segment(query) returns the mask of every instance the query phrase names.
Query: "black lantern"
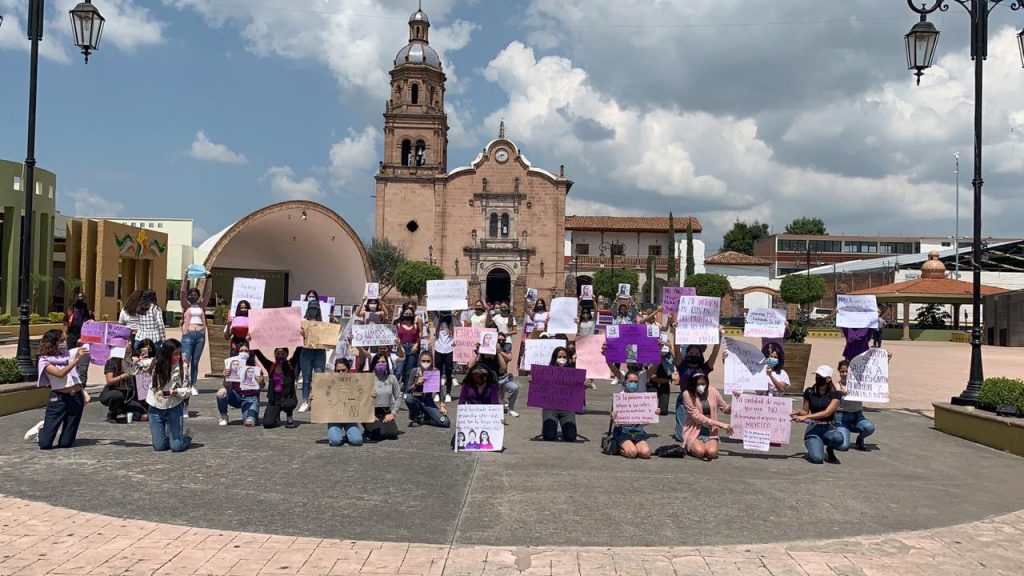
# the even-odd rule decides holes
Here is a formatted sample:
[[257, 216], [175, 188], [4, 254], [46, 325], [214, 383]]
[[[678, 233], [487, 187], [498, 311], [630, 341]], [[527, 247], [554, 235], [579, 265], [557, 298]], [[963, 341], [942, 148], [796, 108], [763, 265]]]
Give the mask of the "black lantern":
[[927, 21], [925, 15], [921, 14], [921, 19], [905, 36], [908, 69], [915, 71], [918, 86], [925, 69], [931, 67], [940, 33], [933, 24]]
[[92, 52], [98, 50], [103, 30], [105, 19], [95, 7], [91, 4], [91, 0], [85, 0], [69, 11], [75, 40], [75, 45], [79, 47], [85, 58], [85, 63], [88, 63], [89, 57]]

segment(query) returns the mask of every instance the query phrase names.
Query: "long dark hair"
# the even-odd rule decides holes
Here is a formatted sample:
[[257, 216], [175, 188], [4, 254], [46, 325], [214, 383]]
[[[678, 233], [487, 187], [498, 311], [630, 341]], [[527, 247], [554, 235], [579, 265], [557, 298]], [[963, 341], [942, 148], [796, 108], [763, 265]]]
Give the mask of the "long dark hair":
[[761, 351], [763, 356], [767, 359], [773, 351], [777, 354], [778, 363], [774, 370], [775, 373], [781, 373], [785, 364], [785, 355], [783, 347], [775, 342], [768, 342], [763, 346]]
[[[234, 312], [234, 316], [241, 316], [248, 317], [248, 312], [251, 308], [251, 304], [246, 300], [242, 299], [236, 304], [236, 308]], [[245, 304], [246, 308], [243, 315], [241, 308], [242, 304]]]
[[563, 346], [559, 346], [553, 350], [551, 358], [549, 362], [549, 366], [557, 366], [557, 360], [559, 352], [561, 351], [566, 353], [566, 357], [568, 361], [566, 367], [572, 366], [572, 358], [569, 353], [567, 348]]
[[81, 323], [88, 319], [92, 316], [87, 303], [84, 298], [83, 295], [79, 294], [72, 306], [72, 317], [75, 322]]
[[[175, 339], [167, 339], [162, 344], [153, 363], [152, 377], [152, 388], [155, 390], [161, 390], [171, 379], [174, 367], [173, 358], [174, 352], [181, 352], [181, 343]], [[184, 368], [182, 358], [180, 355], [177, 365], [180, 374], [184, 374]]]
[[127, 313], [133, 316], [137, 316], [142, 313], [141, 309], [143, 293], [143, 290], [137, 290], [133, 292], [125, 299], [123, 307]]
[[370, 371], [375, 373], [375, 369], [381, 359], [385, 360], [388, 366], [389, 371], [393, 370], [392, 369], [390, 354], [385, 352], [378, 352], [372, 356], [370, 364]]
[[141, 349], [145, 348], [149, 350], [148, 358], [155, 359], [158, 351], [156, 349], [155, 344], [152, 339], [146, 338], [139, 342], [138, 349], [141, 353]]
[[[696, 389], [698, 385], [698, 379], [703, 378], [707, 386], [710, 387], [707, 375], [704, 371], [700, 370], [693, 372], [687, 380], [686, 390], [690, 393], [693, 398], [698, 398], [699, 396]], [[707, 388], [704, 393], [707, 394]]]
[[60, 355], [59, 346], [61, 340], [64, 336], [63, 331], [56, 329], [50, 329], [44, 333], [40, 340], [36, 358], [47, 356], [54, 357]]
[[820, 387], [825, 386], [824, 395], [830, 395], [835, 392], [836, 389], [834, 383], [830, 377], [824, 378], [817, 374], [814, 375], [815, 379], [814, 388], [815, 393], [817, 393]]

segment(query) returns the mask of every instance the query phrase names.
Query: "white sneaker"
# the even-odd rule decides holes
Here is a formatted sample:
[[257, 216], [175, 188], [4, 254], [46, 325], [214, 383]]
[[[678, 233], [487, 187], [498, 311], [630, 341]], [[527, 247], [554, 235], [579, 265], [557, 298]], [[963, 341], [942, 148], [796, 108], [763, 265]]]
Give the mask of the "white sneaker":
[[228, 424], [228, 419], [225, 417], [220, 417], [218, 424], [220, 426], [227, 426]]
[[508, 413], [508, 415], [514, 418], [518, 418], [520, 416], [519, 413], [513, 410], [509, 410]]
[[190, 415], [188, 410], [186, 410], [183, 414], [183, 418], [186, 419], [190, 418]]
[[435, 393], [433, 396], [433, 400], [435, 403], [435, 404], [439, 402], [440, 400], [440, 395]]
[[449, 404], [452, 400], [451, 396], [447, 394], [446, 394], [445, 398], [445, 402]]
[[300, 407], [298, 411], [301, 413], [304, 413], [309, 411], [310, 407], [308, 402], [303, 402]]
[[460, 385], [459, 381], [453, 377], [452, 380], [453, 386], [456, 387]]
[[36, 425], [31, 428], [25, 433], [24, 438], [25, 441], [29, 441], [37, 437], [41, 429], [44, 425], [44, 421], [39, 421]]

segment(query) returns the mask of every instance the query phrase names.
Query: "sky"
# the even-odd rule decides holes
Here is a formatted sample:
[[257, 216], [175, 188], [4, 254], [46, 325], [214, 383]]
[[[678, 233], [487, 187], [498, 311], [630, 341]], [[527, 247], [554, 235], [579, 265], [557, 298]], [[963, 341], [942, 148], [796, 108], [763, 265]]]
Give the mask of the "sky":
[[[568, 214], [668, 214], [698, 216], [705, 228], [703, 238], [713, 252], [736, 219], [766, 221], [778, 232], [798, 216], [821, 217], [831, 233], [924, 236], [952, 236], [955, 213], [954, 153], [960, 152], [961, 234], [970, 234], [974, 99], [967, 16], [957, 4], [931, 18], [942, 33], [935, 63], [917, 87], [906, 65], [903, 37], [916, 20], [904, 2], [791, 0], [698, 2], [685, 0], [423, 0], [432, 24], [431, 44], [441, 55], [448, 75], [449, 170], [470, 163], [506, 120], [507, 134], [535, 165], [555, 172], [562, 164], [575, 184], [566, 203]], [[195, 244], [270, 202], [296, 198], [318, 200], [341, 214], [365, 240], [373, 235], [373, 176], [382, 153], [382, 117], [394, 56], [405, 43], [416, 0], [94, 0], [108, 21], [100, 49], [85, 66], [72, 41], [67, 12], [78, 0], [49, 0], [40, 68], [37, 155], [39, 165], [58, 174], [58, 209], [68, 215], [195, 218]], [[1024, 74], [1015, 35], [1024, 22], [1024, 12], [1011, 12], [1007, 1], [992, 14], [985, 89], [984, 235], [1024, 237], [1019, 215], [1024, 213]], [[26, 0], [0, 0], [0, 75], [0, 158], [21, 161], [25, 156], [29, 45], [24, 36]]]

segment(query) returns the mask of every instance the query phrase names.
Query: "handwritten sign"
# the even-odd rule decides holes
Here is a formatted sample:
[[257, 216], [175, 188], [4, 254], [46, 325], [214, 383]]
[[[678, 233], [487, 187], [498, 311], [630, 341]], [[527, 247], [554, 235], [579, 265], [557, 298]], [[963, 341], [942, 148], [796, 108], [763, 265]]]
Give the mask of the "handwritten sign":
[[785, 334], [786, 316], [785, 311], [773, 308], [752, 308], [747, 313], [745, 317], [744, 331], [743, 335], [747, 337], [774, 338], [783, 338]]
[[616, 414], [615, 425], [638, 425], [658, 423], [659, 419], [657, 412], [658, 404], [657, 393], [648, 393], [644, 392], [630, 393], [625, 392], [613, 394], [613, 410]]
[[252, 349], [271, 350], [278, 347], [287, 348], [301, 347], [304, 343], [301, 334], [301, 311], [297, 308], [285, 307], [287, 308], [275, 308], [253, 309], [249, 311], [249, 326], [250, 345]]
[[476, 346], [480, 341], [480, 336], [483, 329], [471, 327], [456, 327], [454, 330], [454, 348], [453, 361], [458, 364], [467, 364], [472, 358], [475, 352]]
[[888, 351], [878, 348], [873, 348], [855, 357], [850, 363], [846, 386], [847, 392], [843, 399], [854, 401], [862, 401], [878, 403], [889, 403], [889, 374]]
[[747, 450], [768, 452], [770, 448], [771, 438], [771, 432], [766, 430], [760, 430], [748, 427], [743, 430], [743, 448]]
[[88, 322], [82, 325], [80, 341], [84, 343], [98, 344], [115, 347], [124, 347], [132, 340], [131, 327], [114, 323], [104, 322]]
[[572, 412], [580, 412], [584, 409], [586, 371], [576, 368], [571, 368], [543, 365], [533, 365], [531, 371], [531, 378], [528, 393], [527, 405], [530, 407]]
[[423, 387], [423, 393], [440, 393], [440, 388], [441, 378], [440, 371], [436, 370], [423, 371], [424, 382]]
[[459, 405], [456, 420], [456, 435], [455, 452], [501, 451], [503, 447], [504, 430], [503, 419], [503, 405]]
[[611, 363], [629, 363], [652, 364], [660, 362], [660, 342], [657, 336], [653, 337], [649, 335], [648, 326], [643, 324], [622, 324], [608, 328], [607, 337], [606, 360]]
[[341, 330], [341, 325], [325, 322], [320, 322], [304, 320], [302, 323], [302, 327], [304, 335], [304, 347], [309, 348], [319, 348], [332, 349], [336, 346]]
[[228, 375], [224, 378], [226, 382], [242, 382], [242, 369], [245, 364], [240, 357], [236, 356], [226, 359], [224, 362], [224, 368], [228, 371]]
[[250, 305], [250, 309], [260, 309], [264, 307], [264, 303], [266, 280], [253, 278], [239, 278], [234, 278], [231, 296], [231, 301], [229, 310], [229, 314], [233, 316], [238, 304], [242, 300], [247, 301]]
[[88, 363], [92, 365], [103, 366], [111, 356], [113, 348], [110, 346], [102, 344], [90, 344], [90, 348], [88, 354], [89, 359]]
[[574, 298], [562, 297], [552, 299], [550, 309], [550, 315], [547, 323], [546, 332], [551, 335], [558, 334], [564, 334], [575, 335], [578, 330], [576, 322], [578, 300]]
[[585, 284], [580, 287], [581, 300], [592, 301], [594, 300], [593, 285]]
[[878, 307], [876, 297], [872, 295], [863, 296], [837, 295], [837, 307], [836, 326], [842, 328], [878, 328]]
[[721, 298], [694, 296], [680, 296], [677, 317], [676, 342], [681, 345], [698, 344], [718, 344], [720, 335], [719, 330], [719, 323], [721, 307]]
[[608, 366], [607, 361], [602, 353], [602, 347], [605, 341], [604, 335], [597, 334], [590, 336], [583, 336], [579, 337], [575, 340], [576, 348], [576, 367], [585, 370], [588, 379], [607, 379], [611, 377], [611, 372]]
[[789, 444], [792, 424], [790, 417], [793, 407], [793, 402], [791, 398], [783, 397], [761, 396], [744, 394], [739, 397], [733, 399], [730, 423], [733, 427], [733, 433], [731, 437], [735, 439], [742, 439], [744, 430], [748, 428], [768, 432], [772, 443], [783, 444]]
[[348, 319], [352, 318], [353, 314], [354, 306], [350, 305], [341, 305], [341, 311], [340, 315], [342, 319]]
[[556, 348], [566, 346], [566, 340], [562, 339], [529, 339], [523, 341], [524, 347], [523, 361], [520, 370], [530, 371], [533, 365], [550, 365], [551, 357]]
[[762, 390], [769, 391], [771, 383], [765, 372], [765, 358], [758, 347], [751, 344], [735, 338], [725, 337], [725, 344], [728, 354], [725, 360], [724, 380], [726, 393]]
[[367, 300], [378, 300], [380, 297], [380, 283], [367, 283], [366, 286], [365, 295]]
[[356, 347], [367, 347], [390, 346], [394, 345], [397, 335], [393, 326], [385, 324], [352, 325], [352, 345]]
[[468, 309], [468, 281], [464, 279], [454, 280], [427, 280], [427, 311], [447, 311]]
[[481, 329], [479, 335], [479, 353], [493, 355], [497, 353], [497, 330], [492, 328], [493, 329]]
[[630, 297], [631, 289], [631, 285], [627, 283], [619, 283], [617, 291], [617, 299], [626, 299]]
[[679, 298], [682, 296], [696, 296], [696, 289], [691, 287], [671, 286], [664, 286], [662, 292], [662, 309], [665, 314], [676, 314], [678, 310]]
[[375, 383], [373, 374], [349, 373], [314, 373], [312, 383], [312, 392], [313, 396], [311, 422], [320, 424], [339, 423], [369, 423], [375, 421], [374, 404]]

